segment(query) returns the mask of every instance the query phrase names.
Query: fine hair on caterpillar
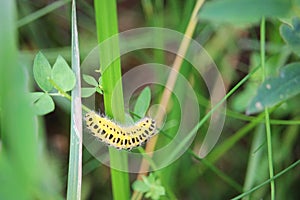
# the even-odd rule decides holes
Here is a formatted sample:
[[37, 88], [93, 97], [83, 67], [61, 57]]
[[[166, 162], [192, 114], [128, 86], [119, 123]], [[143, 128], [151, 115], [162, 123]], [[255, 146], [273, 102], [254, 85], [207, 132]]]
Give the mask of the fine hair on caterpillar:
[[98, 115], [93, 111], [89, 111], [91, 112], [86, 113], [84, 118], [87, 127], [94, 136], [101, 141], [110, 146], [112, 146], [117, 149], [130, 150], [133, 148], [140, 146], [157, 133], [155, 120], [148, 117], [143, 118], [132, 125], [126, 126], [120, 125], [102, 114]]

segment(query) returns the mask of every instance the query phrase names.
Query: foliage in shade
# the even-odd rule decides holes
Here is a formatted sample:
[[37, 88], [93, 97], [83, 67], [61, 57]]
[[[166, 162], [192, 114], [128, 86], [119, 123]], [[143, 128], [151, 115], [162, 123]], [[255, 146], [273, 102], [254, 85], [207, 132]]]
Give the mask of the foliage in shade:
[[[43, 1], [34, 4], [23, 1], [10, 0], [3, 2], [0, 8], [0, 24], [4, 27], [0, 31], [0, 181], [0, 199], [65, 199], [61, 194], [67, 191], [67, 199], [130, 199], [130, 189], [134, 189], [131, 200], [146, 199], [270, 199], [270, 183], [274, 178], [268, 178], [268, 168], [274, 165], [274, 174], [276, 199], [300, 199], [298, 189], [299, 176], [296, 176], [300, 161], [297, 157], [299, 136], [299, 92], [300, 20], [297, 13], [300, 9], [300, 0], [192, 0], [188, 1], [176, 0], [169, 1], [153, 0], [144, 0], [134, 5], [136, 9], [127, 9], [135, 3], [131, 1], [102, 0], [88, 1], [77, 1], [77, 5], [73, 4], [71, 17], [71, 0]], [[78, 36], [81, 42], [80, 55], [82, 60], [97, 43], [97, 35], [100, 43], [118, 32], [118, 22], [121, 30], [127, 30], [133, 27], [167, 27], [181, 32], [185, 31], [196, 2], [205, 2], [198, 14], [199, 21], [192, 36], [208, 51], [223, 76], [228, 91], [226, 98], [229, 105], [226, 110], [227, 122], [222, 134], [222, 139], [204, 159], [200, 158], [197, 153], [209, 124], [210, 113], [215, 109], [210, 103], [210, 97], [206, 92], [205, 84], [187, 61], [183, 63], [180, 72], [192, 86], [197, 96], [201, 115], [200, 121], [193, 131], [198, 132], [194, 142], [185, 154], [175, 162], [160, 170], [156, 170], [156, 161], [145, 155], [153, 171], [150, 175], [135, 181], [136, 175], [111, 169], [110, 171], [83, 147], [83, 162], [81, 162], [81, 145], [76, 132], [81, 125], [80, 85], [72, 97], [69, 94], [75, 82], [74, 74], [67, 63], [75, 63], [76, 77], [80, 82]], [[81, 97], [102, 96], [94, 93], [104, 94], [105, 102], [110, 102], [115, 83], [120, 80], [121, 76], [137, 64], [155, 62], [171, 66], [173, 55], [158, 49], [143, 49], [134, 51], [122, 56], [122, 72], [119, 58], [105, 69], [101, 68], [91, 72], [102, 76], [96, 77], [82, 74], [82, 79], [85, 85], [81, 89]], [[154, 84], [130, 98], [129, 113], [124, 113], [123, 104], [123, 94], [121, 90], [116, 91], [117, 113], [112, 117], [111, 106], [105, 105], [106, 114], [117, 121], [129, 124], [147, 115], [149, 106], [158, 102], [161, 97], [161, 87]], [[161, 128], [155, 149], [163, 148], [171, 141], [180, 123], [181, 113], [175, 96], [169, 103], [166, 112], [166, 122]], [[112, 56], [118, 56], [118, 41], [101, 52], [101, 67]], [[115, 165], [127, 165], [127, 156], [111, 147], [110, 152], [111, 163]], [[185, 147], [189, 134], [168, 155], [167, 160]], [[250, 113], [260, 112], [258, 108], [272, 107], [255, 116], [248, 116], [243, 113], [248, 107]], [[262, 16], [266, 16], [265, 31], [259, 32], [258, 26]], [[157, 44], [162, 44], [166, 38], [159, 34], [152, 36]], [[53, 111], [56, 106], [60, 110], [43, 119], [40, 115], [45, 115]], [[79, 31], [77, 31], [75, 9], [78, 9]], [[144, 147], [138, 147], [133, 153], [145, 153]], [[53, 157], [49, 157], [44, 148], [46, 143]], [[274, 152], [273, 159], [267, 158], [267, 152]], [[70, 127], [66, 116], [71, 116], [72, 123]], [[68, 143], [68, 132], [71, 126], [71, 139]], [[180, 92], [184, 93], [186, 89], [179, 84]], [[68, 186], [65, 179], [69, 167]], [[36, 89], [33, 85], [34, 80], [38, 88], [36, 92], [30, 93]], [[254, 96], [259, 100], [253, 99], [252, 109], [249, 104]], [[136, 43], [143, 42], [145, 37], [141, 37]], [[226, 167], [219, 168], [225, 160]], [[43, 130], [49, 131], [46, 138]], [[82, 105], [85, 112], [90, 109]], [[70, 160], [67, 167], [68, 151]], [[158, 74], [163, 78], [167, 74]], [[266, 76], [266, 81], [260, 86]]]
[[52, 90], [53, 89], [53, 85], [50, 83], [48, 79], [51, 78], [51, 72], [52, 70], [50, 65], [48, 61], [44, 55], [40, 52], [36, 55], [36, 56], [34, 60], [33, 70], [33, 74], [37, 84], [43, 91], [48, 92]]
[[149, 87], [145, 87], [140, 94], [137, 99], [136, 104], [135, 102], [134, 113], [134, 120], [139, 120], [140, 118], [138, 117], [144, 117], [149, 107], [151, 99], [151, 91]]
[[286, 24], [282, 24], [280, 27], [280, 32], [282, 37], [295, 54], [298, 54], [296, 55], [300, 56], [300, 18], [298, 17], [296, 17], [292, 19], [292, 24], [290, 25]]
[[54, 82], [65, 92], [72, 90], [74, 88], [76, 80], [75, 77], [74, 73], [69, 66], [65, 60], [60, 56], [59, 55], [55, 63], [51, 72], [51, 77]]
[[90, 97], [92, 95], [97, 91], [99, 94], [103, 94], [103, 92], [101, 88], [102, 87], [101, 85], [102, 79], [100, 75], [99, 79], [99, 83], [97, 82], [95, 78], [89, 75], [83, 74], [83, 80], [88, 84], [94, 87], [83, 87], [81, 91], [82, 91], [82, 97], [87, 98], [85, 97]]
[[145, 193], [145, 197], [148, 198], [155, 200], [162, 198], [160, 197], [165, 195], [165, 189], [161, 184], [160, 180], [155, 177], [153, 173], [150, 174], [150, 175], [146, 177], [144, 176], [143, 175], [142, 180], [138, 180], [134, 182], [132, 186], [134, 190], [138, 191], [142, 193]]
[[31, 102], [33, 102], [33, 109], [35, 113], [35, 114], [40, 115], [44, 115], [49, 113], [53, 111], [55, 107], [54, 101], [48, 93], [38, 92], [32, 92], [29, 97], [31, 98]]
[[273, 77], [268, 79], [264, 81], [257, 91], [257, 93], [250, 103], [247, 109], [247, 113], [250, 114], [256, 113], [261, 111], [265, 108], [271, 107], [296, 95], [300, 93], [300, 63], [292, 63], [285, 66], [281, 69], [278, 77]]
[[292, 8], [291, 1], [281, 0], [221, 0], [216, 0], [205, 3], [204, 7], [199, 14], [199, 20], [208, 20], [214, 23], [229, 23], [233, 25], [247, 25], [255, 23], [258, 23], [262, 16], [271, 17], [285, 17]]
[[[5, 29], [0, 29], [0, 41], [1, 45], [0, 52], [0, 130], [0, 180], [1, 184], [0, 191], [0, 199], [43, 199], [47, 200], [54, 199], [62, 199], [59, 193], [61, 184], [58, 175], [57, 170], [53, 168], [52, 159], [45, 153], [44, 136], [41, 124], [32, 110], [30, 98], [28, 96], [29, 90], [28, 85], [28, 77], [22, 65], [24, 60], [20, 60], [17, 44], [16, 12], [16, 6], [15, 1], [3, 1], [0, 8], [0, 23]], [[35, 98], [42, 97], [44, 95], [36, 94]]]
[[95, 78], [89, 75], [83, 74], [83, 80], [90, 85], [97, 87], [98, 85], [98, 83], [95, 79]]
[[35, 80], [38, 85], [44, 92], [34, 92], [29, 94], [30, 100], [32, 104], [35, 114], [40, 115], [44, 115], [49, 113], [53, 111], [55, 107], [54, 101], [50, 95], [54, 87], [53, 83], [50, 82], [50, 78], [55, 84], [55, 87], [59, 87], [60, 91], [57, 92], [65, 92], [69, 91], [73, 89], [76, 81], [74, 73], [70, 68], [65, 60], [59, 55], [52, 69], [45, 56], [40, 52], [36, 56], [34, 60], [33, 72]]
[[84, 87], [82, 88], [81, 89], [81, 96], [84, 98], [90, 97], [92, 95], [96, 92], [96, 88]]

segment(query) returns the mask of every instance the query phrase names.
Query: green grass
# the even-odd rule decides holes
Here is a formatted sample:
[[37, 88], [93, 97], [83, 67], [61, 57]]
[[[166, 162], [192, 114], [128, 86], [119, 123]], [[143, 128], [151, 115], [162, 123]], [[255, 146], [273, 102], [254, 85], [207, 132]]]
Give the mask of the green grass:
[[[265, 110], [265, 122], [267, 138], [268, 158], [269, 167], [269, 171], [271, 182], [270, 181], [271, 189], [271, 199], [274, 200], [275, 200], [275, 184], [273, 179], [272, 181], [274, 174], [273, 160], [272, 145], [272, 140], [270, 122], [270, 117], [269, 112], [267, 107]], [[261, 43], [261, 63], [263, 74], [262, 72], [263, 80], [267, 79], [266, 78], [267, 74], [265, 66], [265, 22], [265, 17], [263, 17], [261, 21], [261, 32], [260, 30], [261, 37], [260, 39]]]
[[82, 173], [82, 142], [83, 138], [82, 133], [82, 125], [81, 121], [82, 116], [81, 99], [80, 64], [79, 50], [78, 37], [77, 25], [76, 4], [76, 0], [73, 0], [72, 3], [72, 39], [71, 43], [72, 53], [72, 68], [76, 78], [76, 83], [74, 89], [72, 90], [71, 111], [71, 117], [70, 146], [69, 163], [68, 178], [67, 195], [67, 199], [71, 200], [75, 199], [80, 200], [81, 198]]
[[[104, 100], [105, 114], [115, 119], [120, 122], [124, 122], [125, 120], [122, 86], [117, 92], [115, 87], [121, 78], [121, 66], [120, 59], [115, 59], [108, 67], [107, 65], [108, 61], [112, 61], [114, 57], [119, 57], [119, 50], [118, 41], [114, 41], [110, 42], [106, 49], [100, 48], [100, 70], [102, 77], [102, 81], [104, 94], [103, 96]], [[115, 0], [111, 1], [107, 0], [103, 1], [99, 0], [95, 0], [95, 14], [98, 40], [99, 44], [113, 35], [118, 33], [117, 9]], [[127, 161], [127, 157], [126, 152], [121, 152], [113, 148], [109, 148], [110, 161], [112, 182], [112, 190], [114, 199], [126, 200], [130, 197], [129, 177], [128, 173], [116, 170], [112, 166], [123, 166], [126, 170]], [[112, 99], [113, 92], [116, 92], [117, 95]], [[113, 114], [113, 107], [117, 112]], [[114, 100], [115, 104], [111, 105]]]
[[0, 31], [0, 41], [2, 47], [0, 51], [1, 79], [0, 101], [1, 123], [1, 131], [0, 170], [1, 168], [0, 178], [1, 182], [5, 183], [0, 190], [0, 199], [61, 199], [59, 192], [61, 183], [57, 181], [57, 176], [49, 158], [45, 152], [44, 139], [44, 134], [41, 127], [42, 123], [34, 113], [28, 95], [29, 89], [26, 85], [28, 78], [24, 70], [20, 67], [20, 63], [18, 57], [16, 11], [16, 1], [7, 1], [1, 7], [1, 13], [0, 20], [2, 25], [7, 28]]

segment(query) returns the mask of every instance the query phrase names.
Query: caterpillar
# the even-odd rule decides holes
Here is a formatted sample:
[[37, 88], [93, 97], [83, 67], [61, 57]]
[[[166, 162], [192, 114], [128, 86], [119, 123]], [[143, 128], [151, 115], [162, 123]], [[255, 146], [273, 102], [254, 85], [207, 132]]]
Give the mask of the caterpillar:
[[86, 113], [85, 118], [84, 117], [88, 129], [92, 132], [93, 135], [101, 141], [107, 144], [107, 145], [115, 147], [117, 149], [130, 150], [141, 145], [154, 135], [156, 134], [156, 125], [155, 120], [148, 117], [142, 119], [134, 124], [130, 126], [125, 126], [119, 125], [115, 122], [109, 119], [105, 116], [101, 116], [97, 114], [93, 111]]

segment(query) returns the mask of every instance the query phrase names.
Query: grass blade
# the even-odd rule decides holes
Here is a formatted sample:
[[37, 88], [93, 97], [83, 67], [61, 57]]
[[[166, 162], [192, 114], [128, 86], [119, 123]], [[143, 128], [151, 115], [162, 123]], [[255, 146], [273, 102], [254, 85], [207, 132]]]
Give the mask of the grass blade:
[[62, 6], [70, 2], [72, 0], [59, 0], [61, 1], [57, 1], [29, 15], [21, 19], [17, 22], [17, 27], [19, 28], [41, 17], [45, 15]]
[[5, 29], [0, 29], [0, 41], [1, 45], [0, 52], [0, 133], [0, 149], [0, 182], [2, 183], [0, 189], [0, 199], [60, 199], [59, 195], [60, 185], [56, 176], [57, 172], [54, 172], [50, 161], [44, 151], [43, 146], [43, 135], [38, 123], [38, 119], [35, 115], [30, 100], [28, 96], [29, 92], [28, 87], [28, 77], [18, 58], [19, 54], [17, 47], [16, 10], [16, 6], [15, 1], [4, 1], [0, 8], [0, 23]]
[[29, 189], [28, 185], [33, 183], [34, 173], [37, 163], [37, 145], [35, 141], [34, 129], [33, 114], [30, 109], [29, 103], [25, 96], [26, 89], [22, 86], [25, 84], [24, 74], [19, 69], [18, 63], [17, 36], [15, 25], [16, 8], [15, 1], [3, 1], [0, 10], [0, 25], [6, 28], [0, 30], [0, 41], [1, 45], [0, 52], [0, 77], [0, 104], [1, 114], [0, 118], [1, 138], [0, 165], [0, 181], [6, 184], [1, 184], [0, 195], [0, 199], [30, 199]]
[[[119, 54], [119, 46], [117, 41], [114, 41], [111, 45], [107, 46], [107, 49], [100, 49], [100, 63], [101, 65], [100, 70], [102, 73], [102, 83], [104, 90], [104, 100], [105, 110], [106, 114], [114, 118], [118, 121], [122, 122], [125, 118], [124, 110], [123, 93], [121, 86], [118, 91], [114, 91], [115, 86], [121, 78], [121, 68], [120, 59], [115, 60], [109, 67], [105, 66], [105, 63], [113, 57], [120, 57], [118, 56], [114, 56]], [[98, 38], [98, 42], [100, 43], [113, 35], [118, 33], [118, 24], [117, 17], [116, 0], [95, 0], [95, 12], [97, 31]], [[112, 185], [113, 195], [114, 199], [123, 200], [129, 199], [130, 193], [129, 181], [129, 177], [127, 173], [116, 170], [111, 168]], [[110, 162], [111, 166], [118, 165], [127, 165], [127, 156], [125, 153], [115, 150], [117, 149], [109, 148], [110, 158]], [[111, 105], [113, 92], [115, 92], [114, 100], [119, 103]], [[113, 105], [117, 112], [117, 114], [113, 116], [112, 108]]]
[[77, 25], [76, 14], [76, 1], [74, 0], [72, 2], [72, 64], [72, 69], [75, 74], [76, 78], [76, 83], [75, 87], [72, 91], [71, 116], [71, 122], [70, 145], [70, 154], [69, 163], [68, 182], [67, 195], [67, 199], [72, 200], [76, 200], [74, 199], [81, 200], [81, 194], [82, 160], [82, 120], [81, 99], [80, 66], [79, 52], [78, 39]]
[[300, 165], [300, 160], [298, 160], [292, 164], [288, 167], [277, 174], [271, 178], [256, 186], [250, 190], [239, 195], [231, 199], [233, 200], [237, 200], [242, 198], [257, 190], [263, 186], [273, 181], [289, 171], [293, 168], [297, 166], [299, 163]]
[[[269, 111], [266, 107], [264, 114], [265, 112], [265, 117], [266, 123], [265, 121], [267, 139], [268, 157], [269, 167], [269, 171], [271, 182], [270, 181], [271, 191], [271, 199], [274, 200], [275, 200], [275, 183], [272, 179], [274, 175], [273, 159], [272, 148], [272, 140], [271, 133], [270, 120]], [[260, 41], [261, 47], [261, 53], [260, 51], [261, 57], [261, 63], [263, 74], [263, 80], [267, 79], [266, 78], [266, 74], [265, 61], [265, 35], [266, 37], [265, 30], [265, 18], [263, 17], [261, 21], [261, 29], [260, 33], [261, 37]]]

